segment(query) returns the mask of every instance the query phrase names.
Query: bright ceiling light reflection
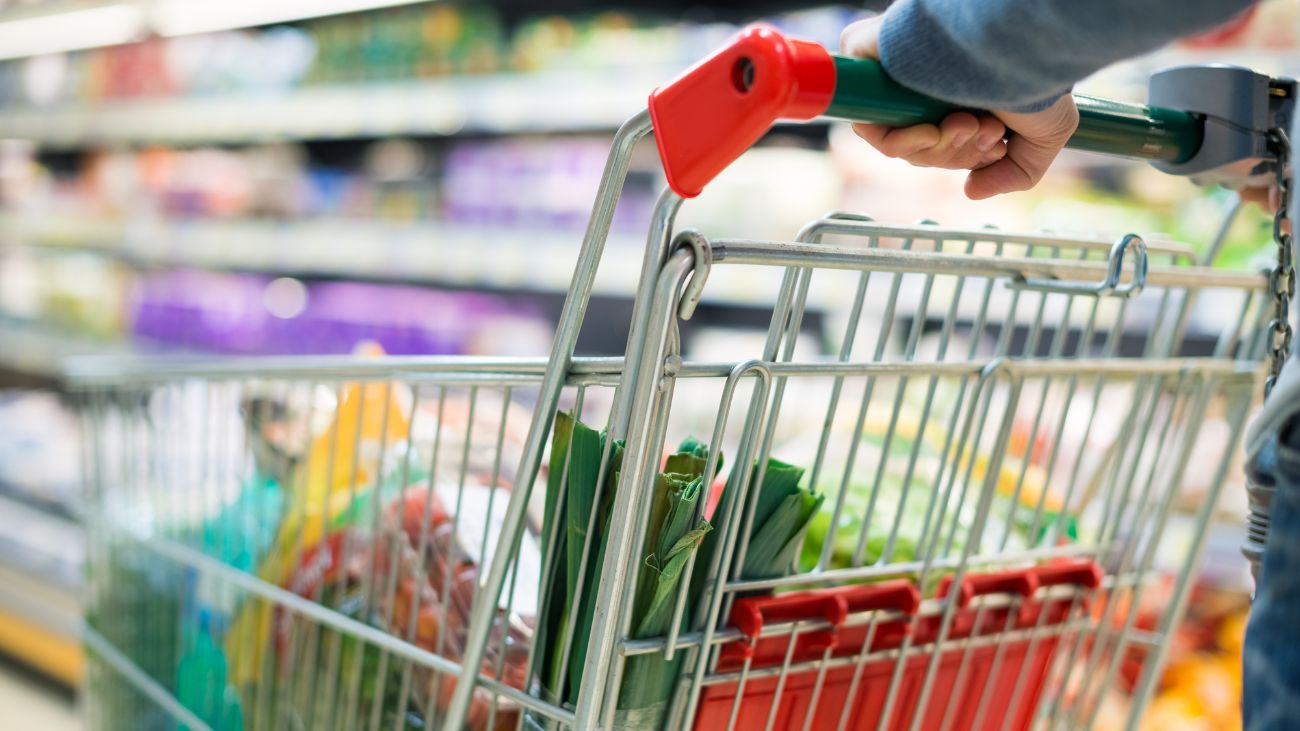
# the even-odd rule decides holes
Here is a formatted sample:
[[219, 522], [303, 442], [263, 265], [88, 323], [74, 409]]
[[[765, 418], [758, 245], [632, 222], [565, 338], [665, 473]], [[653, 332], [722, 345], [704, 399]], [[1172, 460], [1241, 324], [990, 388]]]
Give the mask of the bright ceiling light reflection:
[[139, 7], [133, 5], [117, 4], [0, 22], [0, 60], [128, 43], [142, 38], [145, 30], [144, 16]]
[[155, 0], [149, 21], [157, 33], [164, 36], [173, 36], [226, 30], [300, 20], [304, 19], [427, 1], [423, 0]]

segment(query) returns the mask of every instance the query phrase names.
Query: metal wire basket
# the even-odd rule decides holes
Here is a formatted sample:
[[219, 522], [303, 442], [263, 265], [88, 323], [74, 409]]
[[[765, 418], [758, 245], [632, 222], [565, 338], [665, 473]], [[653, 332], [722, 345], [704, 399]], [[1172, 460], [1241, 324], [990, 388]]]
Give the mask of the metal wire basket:
[[[618, 133], [549, 359], [404, 358], [82, 361], [73, 367], [88, 430], [90, 720], [94, 728], [465, 728], [1068, 729], [1098, 727], [1114, 689], [1128, 690], [1127, 728], [1136, 727], [1184, 609], [1205, 533], [1261, 375], [1269, 310], [1266, 275], [1210, 270], [1184, 245], [1129, 235], [1115, 243], [1050, 235], [890, 225], [842, 213], [811, 222], [790, 241], [730, 240], [674, 226], [691, 177], [681, 167], [655, 210], [624, 358], [573, 356], [631, 149], [653, 126], [641, 113]], [[677, 328], [717, 279], [758, 270], [779, 278], [764, 347], [717, 362], [684, 361]], [[815, 503], [772, 553], [757, 540], [773, 458], [800, 463], [798, 497]], [[696, 472], [674, 502], [692, 533], [665, 551], [657, 547], [669, 445], [691, 434]], [[832, 297], [843, 305], [819, 339], [803, 327], [808, 301]], [[1138, 626], [1138, 605], [1151, 590], [1166, 597], [1157, 623]], [[1166, 529], [1183, 512], [1192, 520], [1191, 544], [1173, 546]], [[659, 623], [647, 631], [641, 594], [648, 581]], [[761, 85], [770, 69], [760, 57], [746, 83]], [[580, 424], [596, 456], [576, 457]], [[1131, 152], [1158, 155], [1146, 136]], [[1202, 490], [1189, 506], [1181, 497], [1193, 482]]]

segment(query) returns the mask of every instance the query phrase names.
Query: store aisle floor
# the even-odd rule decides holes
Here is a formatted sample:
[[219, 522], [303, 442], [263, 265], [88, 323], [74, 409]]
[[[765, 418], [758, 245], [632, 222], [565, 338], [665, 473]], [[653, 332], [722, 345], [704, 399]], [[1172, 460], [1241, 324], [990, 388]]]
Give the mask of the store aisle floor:
[[81, 731], [84, 727], [80, 713], [71, 694], [44, 680], [5, 658], [0, 658], [0, 708], [5, 709], [6, 727], [14, 729], [40, 729], [44, 731]]

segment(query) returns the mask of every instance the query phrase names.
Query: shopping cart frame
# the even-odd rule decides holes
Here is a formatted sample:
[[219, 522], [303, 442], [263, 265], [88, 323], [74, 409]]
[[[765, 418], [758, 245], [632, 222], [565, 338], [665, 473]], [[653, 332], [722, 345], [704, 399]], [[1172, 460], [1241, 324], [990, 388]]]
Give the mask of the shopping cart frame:
[[[712, 634], [721, 616], [721, 592], [716, 593], [707, 628], [700, 637], [673, 632], [660, 644], [627, 640], [636, 569], [633, 555], [644, 539], [645, 496], [657, 470], [674, 380], [705, 376], [726, 378], [727, 409], [736, 384], [755, 378], [763, 387], [750, 402], [739, 464], [765, 457], [771, 445], [762, 432], [769, 394], [778, 399], [784, 379], [798, 375], [841, 376], [898, 373], [905, 366], [866, 362], [841, 362], [815, 366], [790, 363], [791, 332], [802, 315], [801, 289], [809, 286], [801, 273], [819, 267], [852, 271], [936, 274], [1009, 279], [1026, 291], [1077, 296], [1127, 298], [1147, 285], [1185, 288], [1220, 287], [1265, 292], [1266, 277], [1187, 267], [1147, 267], [1148, 253], [1159, 246], [1130, 236], [1114, 244], [1073, 241], [1109, 252], [1106, 261], [1065, 262], [1041, 259], [835, 248], [821, 243], [823, 235], [853, 234], [872, 222], [849, 214], [833, 214], [804, 228], [794, 243], [714, 239], [674, 226], [683, 201], [731, 160], [708, 160], [701, 173], [680, 163], [672, 143], [680, 109], [698, 99], [687, 83], [683, 98], [634, 115], [616, 132], [548, 360], [440, 359], [389, 360], [378, 370], [353, 371], [352, 360], [317, 360], [311, 368], [331, 376], [363, 371], [370, 377], [392, 377], [403, 373], [485, 384], [542, 378], [504, 522], [507, 532], [475, 594], [464, 658], [459, 664], [437, 657], [440, 671], [460, 674], [442, 727], [462, 728], [476, 687], [484, 686], [556, 721], [577, 728], [611, 727], [620, 676], [616, 658], [629, 652], [686, 651], [733, 638]], [[611, 436], [628, 444], [611, 525], [587, 656], [586, 677], [572, 711], [539, 700], [479, 674], [503, 587], [524, 529], [529, 495], [536, 481], [564, 387], [586, 382], [617, 383], [607, 427]], [[577, 338], [584, 321], [615, 208], [628, 173], [633, 148], [653, 130], [660, 131], [658, 143], [675, 190], [666, 190], [655, 205], [634, 304], [626, 354], [622, 359], [575, 358]], [[676, 322], [690, 317], [703, 294], [711, 268], [717, 263], [783, 267], [786, 271], [764, 351], [755, 359], [729, 364], [682, 363]], [[1190, 373], [1247, 391], [1261, 378], [1257, 364], [1178, 358], [1172, 351], [1181, 339], [1175, 330], [1162, 346], [1171, 351], [1140, 363], [1078, 360], [1042, 363], [1001, 358], [956, 369], [983, 382], [1033, 374], [1177, 377]], [[1136, 122], [1142, 133], [1105, 134], [1106, 124], [1132, 124], [1131, 108], [1101, 106], [1087, 110], [1098, 125], [1086, 126], [1079, 147], [1185, 164], [1196, 142], [1188, 116], [1167, 110], [1145, 111]], [[737, 139], [734, 148], [745, 149], [779, 117], [810, 118], [829, 108], [844, 116], [889, 122], [918, 119], [865, 113], [819, 88], [812, 95], [832, 106], [818, 109], [803, 98], [758, 116], [749, 139]], [[264, 359], [223, 365], [146, 363], [148, 378], [302, 372], [303, 361]], [[810, 48], [759, 28], [699, 68], [730, 73], [732, 54], [759, 53], [752, 44], [765, 44], [778, 55], [817, 54]], [[88, 385], [120, 382], [141, 364], [108, 365], [85, 362], [72, 374]], [[1166, 618], [1171, 625], [1187, 605], [1191, 561], [1180, 574]], [[1164, 649], [1158, 646], [1136, 699], [1138, 709], [1152, 693]], [[834, 59], [835, 67], [854, 78], [879, 71], [874, 66]], [[705, 673], [705, 663], [698, 662], [685, 700], [694, 704]], [[954, 582], [961, 581], [971, 556], [968, 552], [955, 567]], [[1249, 401], [1233, 416], [1235, 444]], [[940, 642], [955, 613], [951, 602], [943, 614]], [[673, 718], [692, 718], [692, 706], [678, 707]], [[955, 232], [935, 227], [930, 233], [939, 240]], [[944, 110], [926, 102], [927, 117]], [[834, 578], [847, 580], [867, 575], [850, 572]], [[1201, 527], [1210, 518], [1208, 507], [1199, 517]], [[682, 78], [702, 78], [698, 68]]]

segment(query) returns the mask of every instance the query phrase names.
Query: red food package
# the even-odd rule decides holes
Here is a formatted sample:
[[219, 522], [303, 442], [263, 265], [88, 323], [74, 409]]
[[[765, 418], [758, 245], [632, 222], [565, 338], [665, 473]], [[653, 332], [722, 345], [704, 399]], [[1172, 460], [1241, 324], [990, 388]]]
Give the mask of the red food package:
[[[385, 570], [396, 570], [395, 590], [380, 599], [378, 613], [389, 631], [429, 651], [456, 662], [462, 658], [478, 580], [479, 553], [495, 550], [483, 536], [493, 539], [501, 534], [494, 518], [503, 513], [509, 496], [502, 489], [473, 486], [429, 489], [422, 485], [411, 487], [388, 506], [377, 542], [383, 552]], [[480, 672], [511, 686], [522, 690], [526, 683], [528, 650], [532, 640], [531, 618], [517, 612], [512, 616], [501, 610], [491, 633]], [[466, 725], [470, 729], [514, 728], [521, 709], [508, 699], [494, 698], [489, 689], [476, 688]], [[438, 709], [446, 710], [458, 679], [425, 668], [416, 671], [414, 686], [417, 703], [425, 707], [431, 698]], [[460, 506], [459, 517], [447, 507], [449, 503]], [[525, 588], [535, 593], [535, 580], [520, 578], [531, 583]], [[535, 613], [531, 604], [523, 609]]]
[[421, 526], [427, 522], [432, 529], [448, 522], [448, 516], [438, 497], [421, 485], [416, 485], [407, 488], [402, 497], [392, 503], [389, 507], [390, 516], [397, 516], [400, 512], [400, 521], [403, 530], [411, 541], [418, 540]]
[[[293, 570], [282, 583], [282, 588], [328, 606], [336, 606], [344, 602], [344, 597], [360, 589], [362, 576], [367, 569], [371, 555], [368, 544], [353, 531], [343, 530], [328, 534], [320, 543], [303, 549]], [[294, 613], [277, 604], [273, 618], [273, 640], [284, 671], [289, 669], [286, 664], [292, 661], [288, 651], [291, 629], [297, 619]]]

